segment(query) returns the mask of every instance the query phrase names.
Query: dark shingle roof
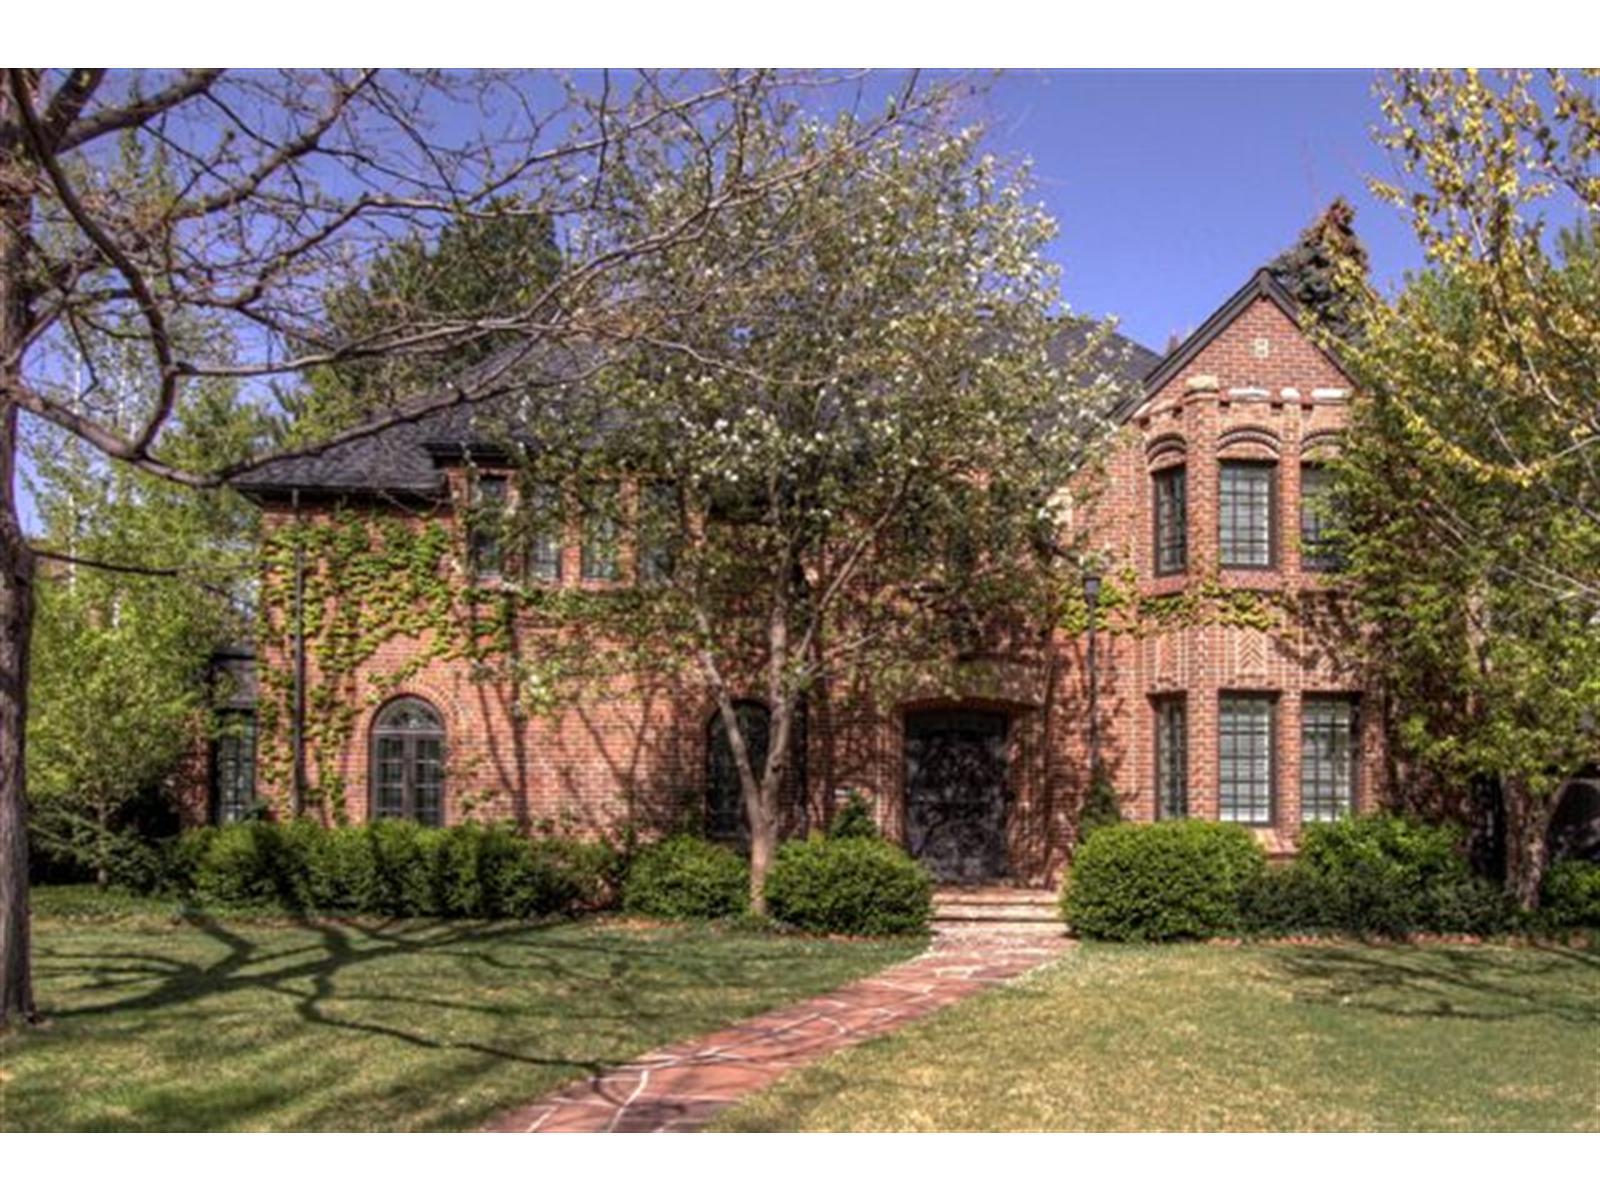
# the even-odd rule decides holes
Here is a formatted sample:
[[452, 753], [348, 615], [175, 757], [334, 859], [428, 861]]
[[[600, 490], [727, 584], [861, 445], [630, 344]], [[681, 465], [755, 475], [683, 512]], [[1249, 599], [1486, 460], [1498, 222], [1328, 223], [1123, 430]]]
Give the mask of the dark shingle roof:
[[[311, 495], [380, 494], [432, 497], [443, 492], [439, 463], [471, 454], [481, 457], [503, 439], [506, 419], [514, 414], [516, 394], [502, 387], [492, 398], [438, 406], [449, 397], [442, 394], [422, 400], [416, 407], [425, 414], [401, 421], [369, 435], [313, 453], [272, 462], [239, 475], [233, 483], [244, 494], [263, 499], [288, 496], [294, 489]], [[1129, 392], [1142, 392], [1142, 381], [1161, 361], [1161, 356], [1128, 338], [1113, 333], [1102, 350], [1103, 369], [1120, 378]], [[1064, 321], [1054, 349], [1063, 360], [1083, 349], [1096, 326], [1085, 318]], [[578, 352], [565, 352], [561, 357], [545, 356], [546, 384], [582, 375], [594, 362]], [[497, 356], [474, 373], [479, 380], [490, 371], [505, 372], [505, 356]], [[526, 379], [526, 364], [518, 364], [519, 379]]]

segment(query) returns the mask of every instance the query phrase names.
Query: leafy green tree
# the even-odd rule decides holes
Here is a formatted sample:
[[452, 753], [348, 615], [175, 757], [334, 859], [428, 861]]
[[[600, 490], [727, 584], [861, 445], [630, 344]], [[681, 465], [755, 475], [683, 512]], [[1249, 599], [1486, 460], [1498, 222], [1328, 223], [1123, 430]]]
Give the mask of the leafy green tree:
[[[1553, 798], [1564, 779], [1600, 754], [1600, 508], [1600, 259], [1595, 222], [1600, 216], [1600, 120], [1592, 90], [1556, 71], [1539, 80], [1517, 73], [1491, 81], [1471, 72], [1400, 72], [1383, 92], [1384, 144], [1393, 150], [1407, 178], [1375, 189], [1409, 215], [1430, 264], [1389, 303], [1348, 272], [1344, 289], [1359, 312], [1357, 332], [1337, 347], [1360, 385], [1341, 468], [1349, 574], [1362, 618], [1370, 630], [1370, 663], [1389, 696], [1400, 746], [1446, 787], [1464, 791], [1474, 777], [1497, 780], [1507, 809], [1509, 887], [1523, 905], [1536, 905]], [[1570, 212], [1569, 227], [1552, 231], [1547, 221]]]
[[[241, 636], [247, 624], [257, 515], [255, 508], [231, 493], [199, 491], [156, 480], [123, 466], [99, 464], [72, 439], [45, 437], [31, 479], [40, 521], [39, 552], [49, 565], [38, 586], [29, 729], [28, 785], [31, 835], [50, 859], [91, 872], [102, 885], [120, 870], [136, 869], [143, 854], [138, 819], [154, 801], [171, 806], [164, 792], [207, 727], [213, 705], [206, 670], [214, 649]], [[263, 442], [265, 420], [237, 402], [233, 387], [212, 385], [197, 392], [176, 419], [168, 451], [194, 470], [235, 460]]]
[[[1117, 395], [1109, 330], [1061, 316], [1055, 275], [1042, 254], [1056, 227], [1029, 194], [1026, 177], [981, 153], [978, 132], [933, 121], [919, 131], [896, 130], [866, 151], [708, 225], [703, 235], [645, 263], [628, 283], [655, 306], [641, 316], [640, 350], [570, 394], [530, 394], [502, 433], [521, 463], [521, 496], [569, 499], [524, 504], [509, 520], [529, 540], [569, 517], [583, 521], [586, 540], [611, 537], [623, 594], [582, 593], [585, 657], [601, 678], [614, 675], [617, 653], [650, 670], [690, 670], [714, 696], [730, 741], [751, 840], [752, 903], [761, 906], [802, 706], [820, 683], [875, 700], [981, 684], [979, 658], [1003, 644], [1022, 652], [1051, 628], [1074, 560], [1062, 528], [1066, 484], [1098, 445]], [[855, 143], [857, 126], [780, 117], [752, 123], [743, 154], [764, 171]], [[660, 188], [651, 174], [616, 219], [668, 224], [695, 204], [693, 187]], [[524, 646], [525, 659], [543, 666], [568, 638], [572, 592], [532, 593], [553, 653]], [[767, 754], [754, 755], [737, 719], [736, 701], [757, 696], [771, 714]]]
[[[358, 344], [396, 328], [476, 328], [478, 323], [533, 306], [559, 273], [561, 263], [551, 218], [519, 208], [513, 201], [503, 200], [446, 221], [439, 230], [416, 230], [377, 255], [362, 278], [341, 282], [330, 290], [325, 302], [328, 337], [334, 344]], [[516, 343], [526, 335], [511, 329], [500, 333], [459, 335], [424, 358], [385, 357], [349, 360], [318, 366], [307, 373], [306, 386], [284, 396], [284, 435], [293, 442], [312, 441], [452, 383], [496, 352]]]

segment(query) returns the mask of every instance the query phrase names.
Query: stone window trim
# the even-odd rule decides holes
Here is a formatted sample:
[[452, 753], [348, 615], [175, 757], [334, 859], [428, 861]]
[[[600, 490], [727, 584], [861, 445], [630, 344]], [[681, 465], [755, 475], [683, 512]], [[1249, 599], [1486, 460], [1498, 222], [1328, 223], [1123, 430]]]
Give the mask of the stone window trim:
[[[1217, 692], [1217, 815], [1219, 820], [1259, 828], [1276, 827], [1279, 811], [1278, 779], [1280, 758], [1280, 694], [1274, 691], [1225, 689]], [[1242, 730], [1232, 722], [1246, 710], [1246, 706], [1265, 713], [1266, 754], [1264, 763], [1250, 765], [1250, 778], [1241, 781], [1252, 785], [1257, 794], [1242, 798], [1251, 814], [1247, 820], [1229, 813], [1238, 813], [1241, 797], [1226, 795], [1230, 762], [1246, 762], [1236, 747]], [[1226, 752], [1230, 731], [1235, 739], [1235, 751], [1231, 756]]]

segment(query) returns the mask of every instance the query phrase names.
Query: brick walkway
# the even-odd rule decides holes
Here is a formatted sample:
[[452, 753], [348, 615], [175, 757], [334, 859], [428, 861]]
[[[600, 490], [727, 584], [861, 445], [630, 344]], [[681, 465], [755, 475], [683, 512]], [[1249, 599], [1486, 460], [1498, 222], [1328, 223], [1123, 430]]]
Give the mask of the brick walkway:
[[486, 1129], [492, 1132], [667, 1132], [692, 1130], [706, 1124], [716, 1113], [794, 1069], [928, 1015], [986, 987], [1020, 975], [1052, 959], [1070, 944], [1060, 933], [975, 929], [937, 933], [931, 947], [918, 957], [824, 995], [766, 1013], [695, 1040], [664, 1048], [496, 1118]]

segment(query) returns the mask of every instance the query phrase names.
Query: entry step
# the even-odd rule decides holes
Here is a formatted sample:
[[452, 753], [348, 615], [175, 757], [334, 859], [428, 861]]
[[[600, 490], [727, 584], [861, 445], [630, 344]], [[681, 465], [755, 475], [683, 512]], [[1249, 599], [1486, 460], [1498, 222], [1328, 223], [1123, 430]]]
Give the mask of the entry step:
[[1061, 925], [1057, 893], [1046, 889], [996, 886], [966, 888], [942, 887], [934, 892], [934, 917], [936, 922], [946, 924]]

